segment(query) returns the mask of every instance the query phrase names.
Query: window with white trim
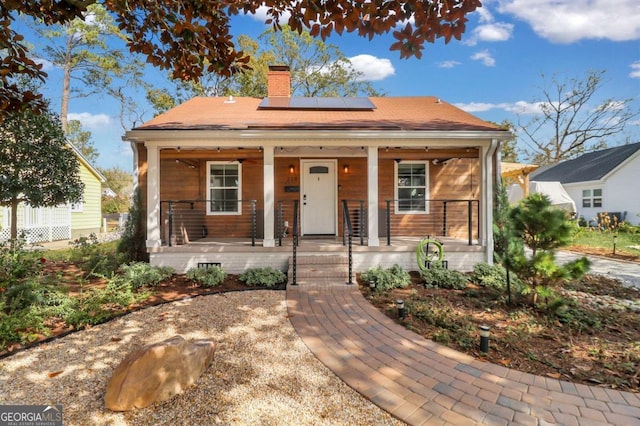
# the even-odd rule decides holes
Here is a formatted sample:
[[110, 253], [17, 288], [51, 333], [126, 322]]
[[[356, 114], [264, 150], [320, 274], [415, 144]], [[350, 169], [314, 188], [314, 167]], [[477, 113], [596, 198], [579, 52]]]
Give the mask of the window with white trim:
[[84, 197], [82, 197], [80, 201], [76, 203], [72, 203], [70, 204], [71, 212], [83, 212], [84, 202]]
[[242, 166], [241, 162], [207, 162], [207, 192], [208, 196], [207, 213], [214, 215], [226, 215], [241, 214], [241, 205], [240, 205], [242, 190], [241, 184]]
[[586, 208], [597, 207], [602, 207], [602, 189], [587, 189], [582, 191], [582, 207]]
[[429, 184], [428, 183], [428, 161], [403, 161], [396, 162], [395, 173], [395, 198], [397, 200], [395, 211], [397, 213], [404, 213], [421, 214], [428, 213]]

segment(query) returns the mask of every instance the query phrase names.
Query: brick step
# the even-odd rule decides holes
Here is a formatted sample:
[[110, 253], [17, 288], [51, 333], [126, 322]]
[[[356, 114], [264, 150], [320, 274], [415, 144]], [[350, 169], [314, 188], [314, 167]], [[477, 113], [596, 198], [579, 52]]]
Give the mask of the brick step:
[[[339, 283], [345, 283], [349, 281], [348, 258], [344, 256], [297, 256], [296, 282], [299, 284], [312, 283], [316, 284]], [[293, 260], [292, 256], [289, 260], [288, 280], [292, 283], [293, 275]]]

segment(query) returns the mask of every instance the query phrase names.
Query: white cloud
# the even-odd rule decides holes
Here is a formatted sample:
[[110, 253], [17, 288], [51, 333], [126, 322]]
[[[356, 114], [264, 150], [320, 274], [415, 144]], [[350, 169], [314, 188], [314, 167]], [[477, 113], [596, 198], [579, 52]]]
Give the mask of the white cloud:
[[509, 40], [513, 32], [513, 24], [505, 23], [490, 23], [492, 24], [481, 25], [473, 30], [472, 36], [472, 40], [490, 42], [497, 42]]
[[50, 72], [51, 71], [55, 68], [55, 64], [52, 62], [48, 60], [41, 58], [33, 57], [32, 60], [37, 64], [42, 64], [42, 71], [46, 72]]
[[88, 112], [84, 112], [80, 113], [69, 113], [67, 116], [68, 120], [77, 120], [81, 122], [84, 128], [96, 130], [102, 128], [106, 128], [113, 125], [113, 121], [109, 115], [103, 114], [92, 114]]
[[359, 79], [361, 81], [380, 81], [396, 73], [392, 63], [389, 59], [382, 58], [378, 58], [374, 56], [365, 54], [361, 54], [350, 58], [349, 59], [354, 70], [362, 74]]
[[511, 113], [522, 114], [536, 114], [541, 112], [541, 103], [532, 103], [524, 101], [518, 101], [514, 103], [483, 103], [479, 102], [463, 103], [459, 103], [455, 104], [458, 108], [471, 113], [484, 112], [495, 109], [501, 109]]
[[474, 54], [471, 57], [472, 60], [478, 60], [482, 62], [485, 66], [491, 67], [495, 66], [496, 62], [494, 58], [491, 55], [488, 50], [485, 49]]
[[640, 61], [633, 62], [630, 66], [632, 70], [629, 75], [630, 77], [635, 78], [640, 78]]
[[447, 60], [449, 61], [444, 61], [437, 63], [437, 66], [440, 68], [452, 68], [456, 66], [461, 65], [461, 63], [457, 61], [453, 60]]
[[528, 23], [538, 35], [553, 42], [562, 43], [570, 43], [583, 39], [606, 39], [614, 41], [626, 41], [640, 39], [640, 8], [637, 0], [617, 0], [613, 2], [609, 0], [499, 0], [499, 6], [498, 10], [502, 13], [509, 13]]
[[473, 113], [476, 112], [485, 112], [496, 108], [496, 104], [488, 103], [482, 103], [473, 102], [469, 103], [455, 103], [454, 105], [459, 108], [467, 112]]
[[485, 4], [485, 5], [477, 10], [480, 25], [472, 30], [467, 40], [462, 43], [473, 46], [480, 42], [497, 42], [509, 40], [513, 33], [514, 25], [509, 23], [495, 21], [493, 16]]

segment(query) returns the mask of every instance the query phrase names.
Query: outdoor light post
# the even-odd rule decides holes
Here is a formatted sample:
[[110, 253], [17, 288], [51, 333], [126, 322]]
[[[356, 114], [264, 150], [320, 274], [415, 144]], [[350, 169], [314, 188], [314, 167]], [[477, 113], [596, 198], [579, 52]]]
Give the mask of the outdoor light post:
[[490, 329], [487, 325], [483, 325], [481, 326], [480, 327], [480, 352], [484, 353], [488, 353], [489, 347], [489, 343]]
[[614, 234], [613, 237], [613, 255], [617, 254], [616, 253], [617, 234]]
[[400, 319], [403, 319], [405, 316], [405, 309], [404, 302], [402, 299], [398, 299], [396, 302], [397, 307], [398, 311], [398, 315]]
[[376, 287], [376, 285], [375, 281], [371, 280], [369, 282], [369, 287], [372, 292]]

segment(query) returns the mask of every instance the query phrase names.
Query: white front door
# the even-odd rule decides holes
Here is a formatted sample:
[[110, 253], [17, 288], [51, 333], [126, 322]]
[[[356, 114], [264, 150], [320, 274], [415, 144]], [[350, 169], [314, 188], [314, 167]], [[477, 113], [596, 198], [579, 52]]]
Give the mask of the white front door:
[[302, 206], [302, 235], [336, 235], [337, 211], [337, 207], [336, 192], [337, 188], [336, 175], [336, 160], [302, 160], [302, 198], [301, 202]]

